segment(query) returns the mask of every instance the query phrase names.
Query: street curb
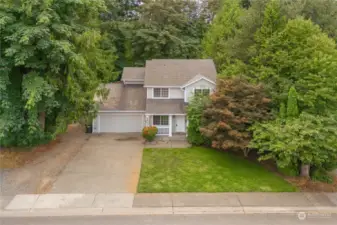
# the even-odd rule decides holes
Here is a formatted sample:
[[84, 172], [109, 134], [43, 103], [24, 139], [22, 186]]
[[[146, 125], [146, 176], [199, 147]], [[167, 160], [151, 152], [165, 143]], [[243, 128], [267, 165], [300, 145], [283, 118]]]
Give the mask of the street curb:
[[296, 215], [300, 213], [311, 214], [319, 214], [326, 215], [337, 214], [337, 207], [159, 207], [153, 208], [81, 208], [43, 209], [27, 211], [13, 210], [14, 211], [6, 210], [0, 211], [0, 217], [11, 217], [9, 218], [18, 217], [59, 217], [82, 216], [105, 216], [112, 215], [116, 216], [149, 215], [173, 215], [178, 214], [182, 215], [203, 214], [236, 214], [240, 215], [249, 214], [292, 214]]

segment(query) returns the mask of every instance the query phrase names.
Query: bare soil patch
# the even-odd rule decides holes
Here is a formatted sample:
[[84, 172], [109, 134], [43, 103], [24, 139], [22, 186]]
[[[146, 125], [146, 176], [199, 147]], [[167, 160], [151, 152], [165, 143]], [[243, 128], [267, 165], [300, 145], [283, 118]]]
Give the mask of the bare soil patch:
[[337, 177], [334, 177], [334, 179], [333, 183], [327, 183], [321, 182], [299, 177], [289, 177], [284, 179], [288, 180], [287, 181], [298, 187], [301, 191], [306, 192], [337, 192]]

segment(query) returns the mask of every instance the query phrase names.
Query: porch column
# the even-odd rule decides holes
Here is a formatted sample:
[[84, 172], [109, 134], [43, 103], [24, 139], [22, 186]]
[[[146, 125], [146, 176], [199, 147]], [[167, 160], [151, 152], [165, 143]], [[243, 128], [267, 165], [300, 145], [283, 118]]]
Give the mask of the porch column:
[[172, 115], [169, 115], [169, 137], [173, 136], [172, 135]]

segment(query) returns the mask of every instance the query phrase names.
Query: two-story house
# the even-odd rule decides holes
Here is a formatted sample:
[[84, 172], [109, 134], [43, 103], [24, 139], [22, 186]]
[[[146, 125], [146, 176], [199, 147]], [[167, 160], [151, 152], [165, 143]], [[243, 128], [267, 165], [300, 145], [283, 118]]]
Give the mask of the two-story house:
[[121, 82], [107, 84], [106, 86], [109, 90], [109, 95], [107, 99], [101, 103], [97, 117], [93, 122], [93, 132], [114, 132], [118, 133], [133, 132], [141, 132], [144, 126], [148, 126], [153, 125], [158, 127], [158, 135], [162, 135], [171, 136], [177, 133], [186, 133], [187, 123], [185, 108], [193, 95], [197, 93], [210, 94], [215, 91], [216, 73], [216, 69], [212, 60], [208, 59], [156, 59], [146, 61], [145, 67], [132, 67], [124, 68], [122, 76]]

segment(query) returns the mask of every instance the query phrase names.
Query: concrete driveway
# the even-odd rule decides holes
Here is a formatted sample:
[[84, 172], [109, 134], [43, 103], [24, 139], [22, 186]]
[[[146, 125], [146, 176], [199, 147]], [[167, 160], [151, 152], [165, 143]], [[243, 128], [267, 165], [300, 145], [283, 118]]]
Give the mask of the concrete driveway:
[[49, 193], [135, 193], [137, 189], [137, 185], [140, 173], [142, 153], [143, 147], [142, 140], [139, 135], [128, 135], [106, 134], [102, 134], [100, 135], [92, 135], [88, 141], [71, 161], [67, 165], [54, 183]]

